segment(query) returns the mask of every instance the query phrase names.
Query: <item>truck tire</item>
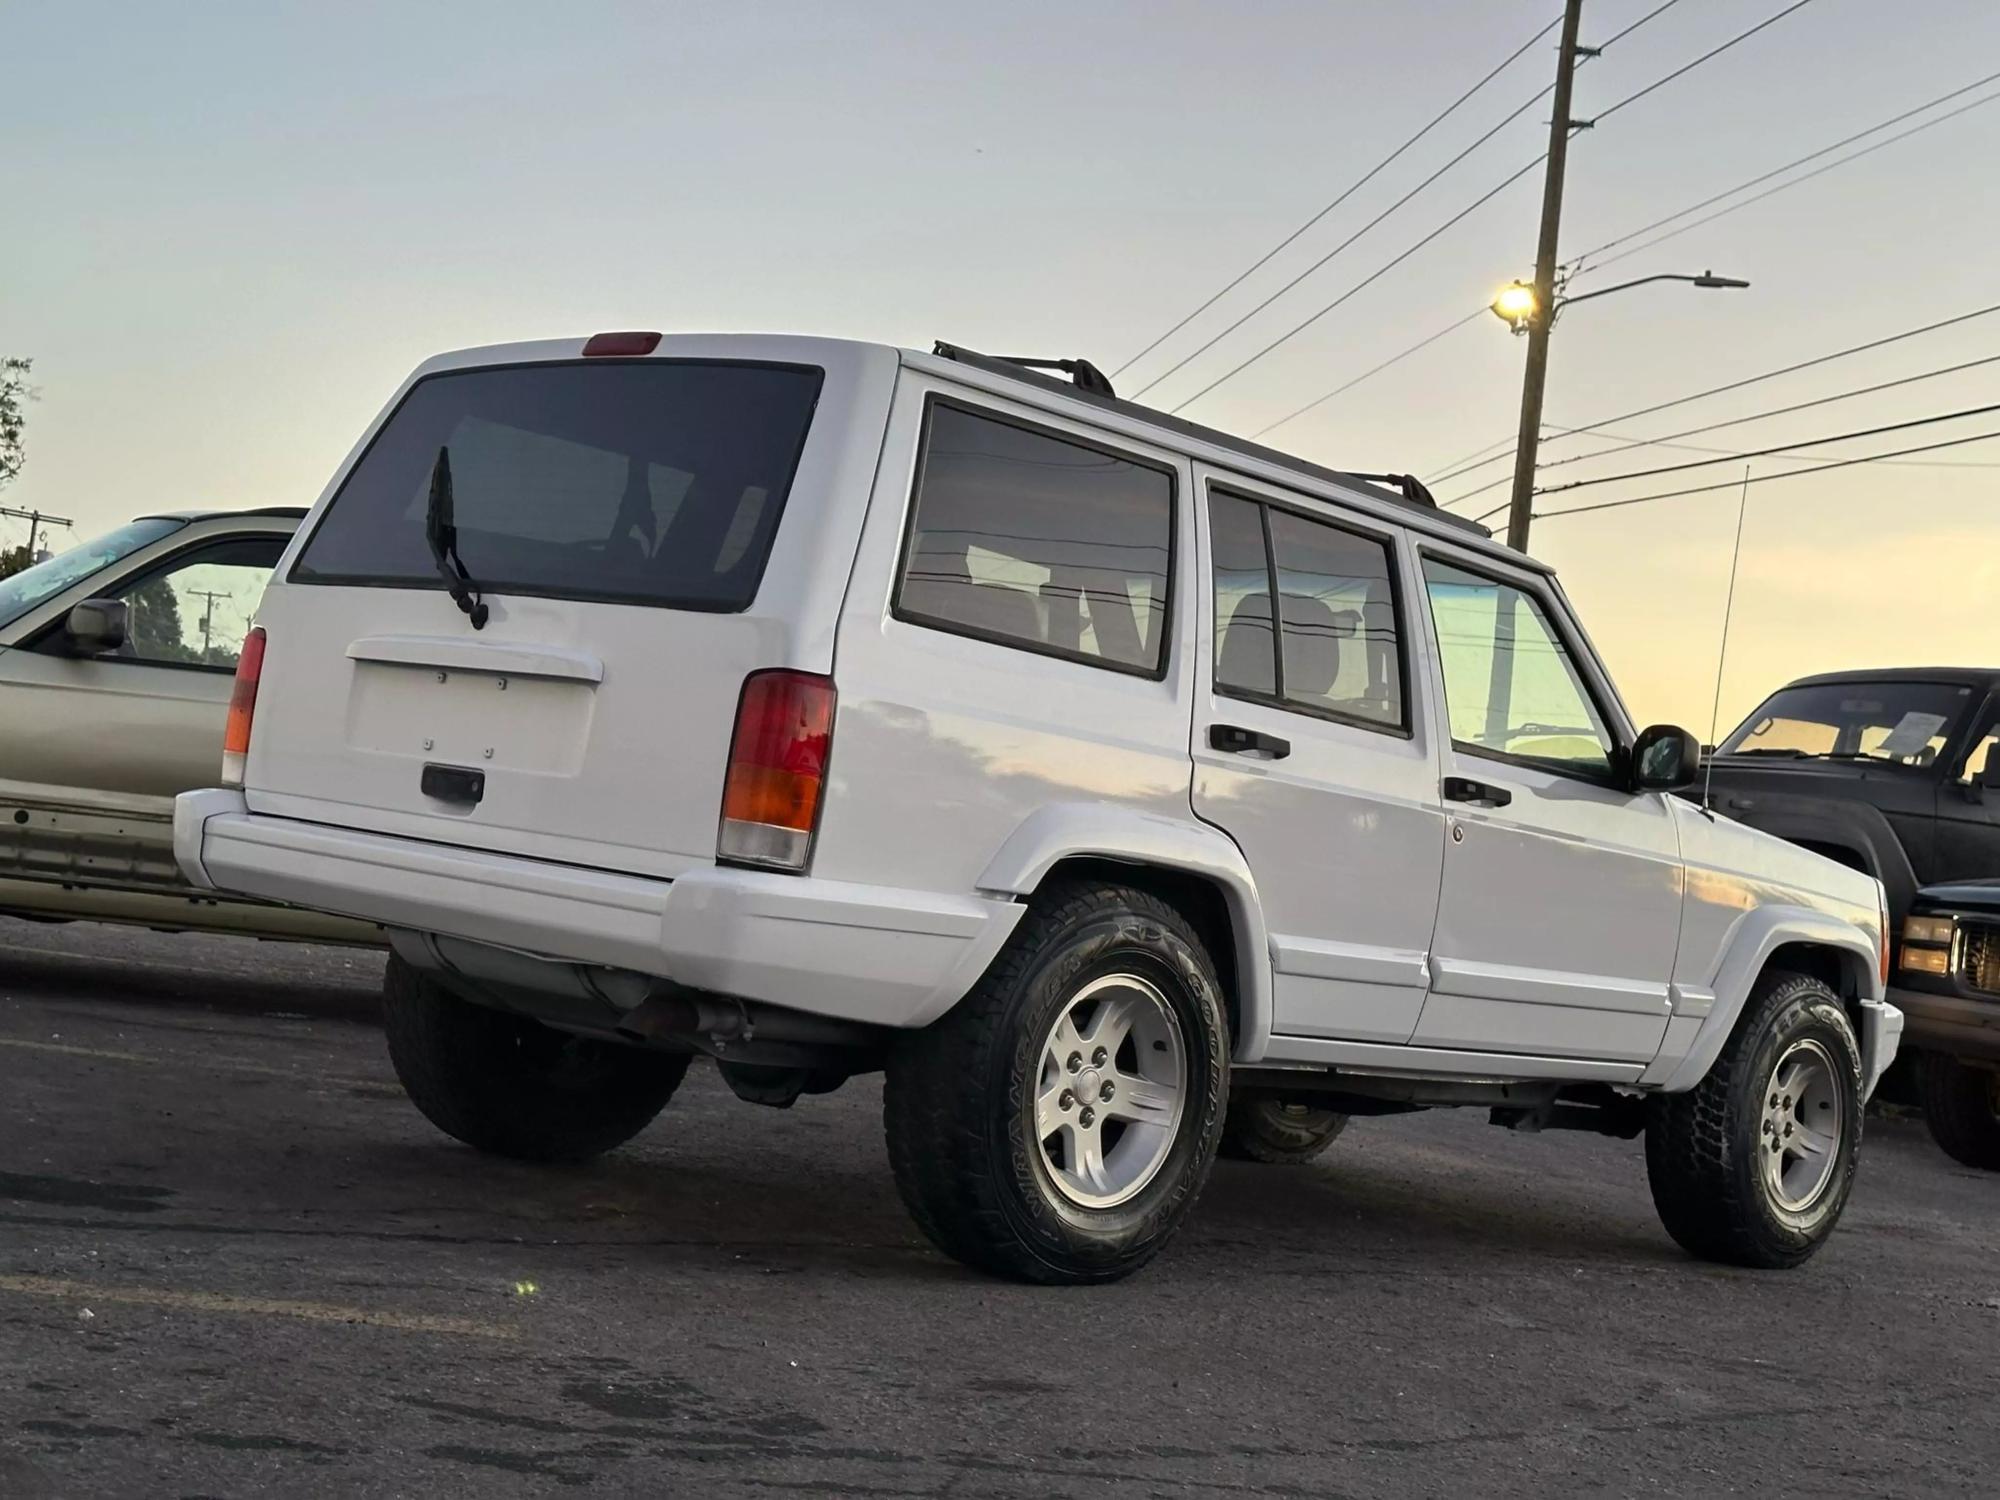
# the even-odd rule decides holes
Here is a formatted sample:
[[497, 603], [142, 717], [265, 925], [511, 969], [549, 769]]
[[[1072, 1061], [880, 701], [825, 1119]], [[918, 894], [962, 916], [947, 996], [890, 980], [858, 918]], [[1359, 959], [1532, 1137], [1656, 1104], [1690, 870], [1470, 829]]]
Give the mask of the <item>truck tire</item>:
[[1702, 1082], [1691, 1091], [1652, 1098], [1645, 1131], [1648, 1174], [1656, 1209], [1669, 1233], [1688, 1252], [1703, 1259], [1753, 1268], [1789, 1268], [1805, 1262], [1833, 1231], [1851, 1191], [1862, 1130], [1860, 1050], [1841, 1000], [1818, 979], [1783, 971], [1768, 971], [1759, 981], [1731, 1038]]
[[940, 1250], [979, 1271], [1042, 1284], [1100, 1284], [1128, 1275], [1153, 1257], [1183, 1222], [1212, 1166], [1227, 1100], [1229, 1038], [1215, 967], [1195, 929], [1175, 908], [1147, 892], [1112, 884], [1066, 883], [1040, 894], [1007, 945], [969, 995], [938, 1022], [901, 1040], [888, 1059], [884, 1101], [885, 1134], [898, 1188], [916, 1223]]
[[1921, 1090], [1924, 1115], [1932, 1137], [1945, 1153], [1964, 1166], [2000, 1172], [2000, 1071], [1972, 1067], [1947, 1054], [1929, 1053], [1922, 1059]]
[[1302, 1164], [1320, 1155], [1346, 1128], [1350, 1116], [1328, 1109], [1272, 1098], [1246, 1097], [1232, 1099], [1227, 1113], [1218, 1154], [1230, 1159], [1277, 1165]]
[[584, 1161], [624, 1143], [651, 1122], [671, 1098], [686, 1072], [690, 1057], [582, 1038], [500, 1010], [468, 1002], [392, 955], [385, 975], [385, 1032], [394, 1069], [416, 1107], [440, 1130], [481, 1151], [529, 1162]]

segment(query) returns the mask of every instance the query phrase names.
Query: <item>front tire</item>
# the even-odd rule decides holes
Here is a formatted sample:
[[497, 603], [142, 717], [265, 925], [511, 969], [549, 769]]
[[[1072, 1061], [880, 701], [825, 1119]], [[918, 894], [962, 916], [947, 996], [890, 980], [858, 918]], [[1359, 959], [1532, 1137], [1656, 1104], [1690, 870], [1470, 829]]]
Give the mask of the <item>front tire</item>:
[[1144, 891], [1109, 884], [1077, 883], [1044, 892], [973, 992], [941, 1020], [903, 1040], [889, 1058], [884, 1097], [885, 1134], [898, 1188], [915, 1221], [940, 1250], [977, 1270], [1043, 1284], [1099, 1284], [1128, 1275], [1156, 1255], [1187, 1216], [1212, 1164], [1227, 1099], [1228, 1035], [1215, 968], [1198, 934], [1176, 909]]
[[1275, 1165], [1300, 1165], [1321, 1155], [1346, 1128], [1350, 1117], [1343, 1113], [1306, 1104], [1265, 1097], [1237, 1097], [1230, 1101], [1218, 1153], [1225, 1158]]
[[2000, 1071], [1976, 1068], [1946, 1054], [1930, 1053], [1922, 1059], [1921, 1084], [1924, 1115], [1932, 1137], [1945, 1153], [1964, 1166], [2000, 1172]]
[[1702, 1259], [1755, 1268], [1790, 1268], [1807, 1260], [1833, 1231], [1851, 1191], [1862, 1129], [1860, 1048], [1840, 999], [1821, 981], [1775, 970], [1761, 978], [1732, 1037], [1700, 1085], [1686, 1093], [1657, 1096], [1650, 1101], [1646, 1137], [1648, 1174], [1656, 1207], [1667, 1230], [1684, 1249]]
[[384, 1012], [389, 1053], [398, 1076], [416, 1107], [441, 1131], [484, 1152], [533, 1162], [575, 1162], [592, 1158], [631, 1139], [659, 1114], [680, 1084], [690, 1060], [687, 1055], [656, 1052], [574, 1036], [520, 1016], [463, 1000], [392, 954], [385, 975]]

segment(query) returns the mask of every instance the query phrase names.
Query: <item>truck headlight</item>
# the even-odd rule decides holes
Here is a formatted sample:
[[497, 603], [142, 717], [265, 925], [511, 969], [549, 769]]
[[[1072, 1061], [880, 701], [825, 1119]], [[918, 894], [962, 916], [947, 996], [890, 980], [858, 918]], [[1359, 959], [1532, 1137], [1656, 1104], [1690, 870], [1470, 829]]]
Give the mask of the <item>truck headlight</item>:
[[1952, 949], [1956, 934], [1956, 920], [1948, 916], [1910, 916], [1904, 923], [1902, 934], [1901, 968], [1906, 972], [1943, 977], [1951, 972]]

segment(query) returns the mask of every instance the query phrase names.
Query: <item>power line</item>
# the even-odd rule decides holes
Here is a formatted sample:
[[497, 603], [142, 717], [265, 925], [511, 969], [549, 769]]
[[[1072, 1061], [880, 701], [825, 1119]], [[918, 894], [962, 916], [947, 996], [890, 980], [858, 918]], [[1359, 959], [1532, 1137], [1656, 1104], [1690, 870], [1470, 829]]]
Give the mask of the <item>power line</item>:
[[[2000, 429], [1962, 438], [1827, 463], [1815, 467], [1756, 477], [1750, 480], [1751, 484], [1767, 483], [1872, 462], [1967, 445], [2000, 438]], [[1728, 480], [1720, 483], [1536, 513], [1538, 519], [1580, 514], [1729, 489], [1741, 484], [1741, 480]], [[1503, 506], [1478, 519], [1483, 520], [1507, 508]]]
[[[1674, 440], [1768, 419], [1916, 383], [2000, 362], [2000, 355], [1993, 355], [1780, 407], [1647, 439], [1620, 440], [1619, 444], [1566, 458], [1541, 466], [1544, 471], [1646, 447], [1686, 447]], [[1509, 481], [1507, 475], [1456, 496], [1451, 503], [1455, 505]], [[1757, 456], [1738, 450], [1696, 448], [1690, 451], [1710, 452], [1733, 458]]]
[[[1425, 246], [1490, 200], [1501, 191], [1538, 166], [1546, 159], [1546, 152], [1518, 170], [1430, 233], [1363, 280], [1279, 337], [1197, 392], [1169, 410], [1171, 414], [1176, 414], [1195, 401], [1200, 399], [1273, 351], [1335, 309], [1391, 269]], [[1794, 2], [1783, 10], [1705, 53], [1679, 68], [1619, 101], [1604, 111], [1599, 112], [1592, 124], [1602, 120], [1669, 83], [1683, 76], [1704, 63], [1744, 41], [1807, 4], [1813, 0], [1794, 0]], [[1180, 368], [1197, 355], [1205, 351], [1221, 338], [1231, 332], [1249, 317], [1260, 311], [1278, 297], [1288, 291], [1307, 275], [1309, 275], [1334, 254], [1340, 253], [1338, 248], [1285, 286], [1236, 323], [1198, 350], [1151, 383], [1156, 384]], [[1151, 388], [1150, 384], [1137, 393], [1143, 395], [1145, 390]], [[1473, 143], [1475, 147], [1488, 137], [1481, 137], [1481, 141]], [[1649, 16], [1637, 24], [1643, 24]], [[1501, 121], [1502, 126], [1510, 121]], [[1659, 14], [1658, 9], [1651, 14]], [[1516, 115], [1522, 111], [1516, 110]], [[1537, 99], [1543, 96], [1537, 95]]]
[[[1883, 347], [2000, 312], [2000, 302], [1976, 310], [1737, 380], [1577, 427], [1556, 429], [1559, 436], [1578, 436], [1704, 399]], [[1505, 455], [1499, 454], [1456, 466], [1431, 483], [1444, 484], [1495, 461]], [[1511, 444], [1512, 437], [1501, 441]]]
[[1253, 441], [1360, 384], [1487, 313], [1489, 308], [1482, 306], [1448, 326], [1410, 346], [1397, 354], [1251, 434]]
[[1999, 92], [1970, 102], [1944, 114], [1785, 182], [1609, 257], [1590, 269], [1594, 272], [1814, 179], [1819, 176], [1941, 124], [2000, 98]]
[[1734, 47], [1809, 4], [1813, 0], [1795, 0], [1792, 4], [1761, 22], [1597, 113], [1592, 123], [1600, 122]]
[[1972, 416], [1989, 414], [2000, 410], [2000, 402], [1987, 405], [1848, 432], [1831, 434], [1732, 455], [1730, 459], [1712, 458], [1576, 480], [1546, 489], [1537, 489], [1535, 494], [1556, 494], [1579, 488], [1675, 473], [1741, 458], [1756, 458], [1786, 453], [1803, 448], [1908, 430]]
[[1622, 442], [1621, 446], [1609, 447], [1555, 461], [1545, 467], [1553, 469], [1642, 447], [1665, 446], [1677, 439], [1704, 434], [1901, 387], [2000, 362], [2000, 354], [1984, 357], [1766, 410], [1748, 415], [1666, 434], [1658, 438]]
[[1524, 102], [1396, 201], [1207, 341], [1170, 366], [1133, 394], [1135, 400], [1166, 380], [1284, 296], [1392, 215], [1529, 109], [1554, 91], [1552, 83]]
[[1176, 415], [1189, 405], [1205, 396], [1328, 314], [1490, 201], [1501, 192], [1540, 166], [1546, 157], [1546, 151], [1525, 164], [1436, 228], [1307, 318], [1168, 411]]
[[1710, 206], [1900, 123], [1937, 106], [2000, 79], [1999, 71], [1972, 83], [1951, 91], [1768, 171], [1641, 227], [1618, 236], [1580, 254], [1566, 263], [1577, 275], [1588, 274], [1582, 267], [1595, 256]]
[[1116, 378], [1214, 305], [1348, 200], [1351, 196], [1428, 135], [1561, 22], [1558, 15], [1399, 146], [1209, 298], [1110, 373]]

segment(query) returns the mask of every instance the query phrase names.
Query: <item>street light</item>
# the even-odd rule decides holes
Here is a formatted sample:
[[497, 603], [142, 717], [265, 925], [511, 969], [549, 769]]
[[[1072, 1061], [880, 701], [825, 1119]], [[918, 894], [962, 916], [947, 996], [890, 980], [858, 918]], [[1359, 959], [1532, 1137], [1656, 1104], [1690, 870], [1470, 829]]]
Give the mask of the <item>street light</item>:
[[1517, 281], [1499, 290], [1490, 308], [1518, 334], [1528, 334], [1530, 341], [1525, 364], [1521, 413], [1507, 541], [1514, 549], [1526, 551], [1531, 512], [1550, 330], [1566, 306], [1661, 281], [1681, 281], [1703, 289], [1745, 289], [1751, 284], [1746, 280], [1718, 276], [1707, 270], [1698, 275], [1665, 273], [1648, 276], [1574, 296], [1553, 296], [1545, 317], [1534, 285]]

